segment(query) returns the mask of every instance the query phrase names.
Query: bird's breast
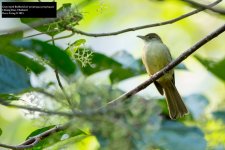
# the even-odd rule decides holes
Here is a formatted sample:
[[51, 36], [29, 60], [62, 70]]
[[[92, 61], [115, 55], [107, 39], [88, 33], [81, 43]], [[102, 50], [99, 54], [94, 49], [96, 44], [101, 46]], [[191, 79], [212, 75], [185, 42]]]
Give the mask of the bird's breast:
[[[152, 41], [154, 42], [150, 42], [145, 45], [142, 54], [142, 59], [148, 73], [148, 74], [152, 74], [151, 75], [157, 72], [163, 68], [169, 63], [170, 63], [172, 59], [169, 51], [167, 47], [162, 43], [157, 41]], [[169, 71], [168, 75], [167, 73], [164, 78], [168, 78], [166, 77], [167, 75], [170, 79], [174, 71], [171, 71], [171, 74]]]

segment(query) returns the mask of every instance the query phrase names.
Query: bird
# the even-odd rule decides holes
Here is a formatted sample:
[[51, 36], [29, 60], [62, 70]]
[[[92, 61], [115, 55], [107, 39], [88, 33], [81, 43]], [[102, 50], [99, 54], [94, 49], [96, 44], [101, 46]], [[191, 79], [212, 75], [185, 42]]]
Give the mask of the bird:
[[[162, 69], [166, 66], [172, 61], [172, 57], [168, 48], [163, 42], [161, 38], [155, 33], [150, 33], [144, 36], [136, 36], [140, 38], [145, 42], [144, 47], [142, 51], [142, 61], [144, 65], [149, 76], [153, 75], [154, 74]], [[177, 89], [175, 85], [175, 81], [174, 70], [170, 70], [161, 77], [155, 81], [154, 82], [155, 85], [160, 94], [163, 95], [165, 93], [167, 105], [169, 111], [169, 115], [171, 119], [177, 119], [182, 117], [187, 114], [188, 114], [188, 111]]]

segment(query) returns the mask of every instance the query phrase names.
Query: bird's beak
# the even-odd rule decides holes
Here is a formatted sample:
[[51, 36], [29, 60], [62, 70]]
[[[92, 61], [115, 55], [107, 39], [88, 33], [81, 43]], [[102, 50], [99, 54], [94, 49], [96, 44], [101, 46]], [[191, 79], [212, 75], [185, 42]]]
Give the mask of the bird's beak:
[[141, 36], [140, 35], [136, 36], [144, 40], [145, 38], [145, 36]]

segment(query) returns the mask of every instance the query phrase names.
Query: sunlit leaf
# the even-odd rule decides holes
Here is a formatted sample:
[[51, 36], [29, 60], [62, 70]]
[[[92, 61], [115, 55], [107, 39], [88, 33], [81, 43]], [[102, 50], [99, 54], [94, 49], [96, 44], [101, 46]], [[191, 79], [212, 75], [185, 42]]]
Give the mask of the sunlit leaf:
[[61, 49], [60, 48], [42, 41], [38, 40], [26, 40], [22, 41], [15, 41], [14, 43], [16, 46], [23, 47], [23, 48], [33, 52], [50, 62], [53, 66], [66, 75], [69, 75], [75, 72], [76, 68], [75, 64], [73, 62], [67, 54]]
[[27, 88], [31, 87], [30, 82], [29, 76], [25, 70], [20, 66], [7, 58], [4, 56], [0, 56], [0, 93], [18, 93]]
[[205, 59], [199, 56], [195, 55], [195, 58], [209, 71], [222, 80], [225, 81], [225, 58], [224, 58], [221, 60], [217, 62], [213, 61], [214, 60]]
[[86, 43], [86, 40], [84, 39], [78, 39], [80, 40], [76, 40], [74, 43], [70, 44], [69, 45], [67, 49], [65, 50], [68, 55], [72, 57], [73, 57], [75, 53], [80, 47], [81, 46]]
[[82, 46], [80, 45], [85, 44], [86, 40], [84, 39], [80, 39], [76, 41], [71, 45], [78, 46]]

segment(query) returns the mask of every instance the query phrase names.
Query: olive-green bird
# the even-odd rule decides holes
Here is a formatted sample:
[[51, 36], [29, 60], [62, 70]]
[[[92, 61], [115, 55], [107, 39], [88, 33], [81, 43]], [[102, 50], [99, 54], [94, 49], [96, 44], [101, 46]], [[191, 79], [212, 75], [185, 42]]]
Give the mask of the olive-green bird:
[[[162, 42], [161, 38], [156, 34], [155, 33], [151, 33], [144, 36], [137, 36], [140, 38], [144, 40], [145, 44], [143, 50], [142, 56], [142, 60], [149, 75], [152, 75], [159, 71], [172, 61], [172, 58], [169, 50], [166, 45]], [[169, 72], [164, 75], [156, 81], [154, 83], [160, 94], [163, 95], [165, 92], [166, 98], [166, 99], [169, 111], [169, 115], [171, 119], [176, 119], [183, 116], [188, 113], [188, 111], [185, 105], [182, 100], [182, 99], [175, 86], [174, 72], [175, 71], [171, 70]]]

